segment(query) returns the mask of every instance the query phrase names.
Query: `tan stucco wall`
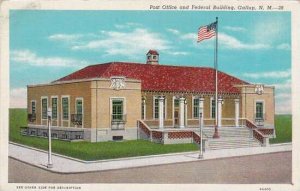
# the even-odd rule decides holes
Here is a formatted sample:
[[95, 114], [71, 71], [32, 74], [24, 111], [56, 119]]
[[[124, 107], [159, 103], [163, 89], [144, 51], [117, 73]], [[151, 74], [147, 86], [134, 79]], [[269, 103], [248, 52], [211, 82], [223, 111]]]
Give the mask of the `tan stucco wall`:
[[253, 86], [247, 86], [241, 87], [242, 105], [243, 109], [241, 114], [243, 118], [246, 118], [252, 121], [256, 120], [255, 119], [256, 107], [255, 109], [256, 103], [256, 101], [262, 101], [264, 104], [265, 122], [264, 120], [265, 125], [275, 126], [274, 125], [275, 106], [274, 93], [274, 87], [270, 86], [265, 86], [264, 89], [263, 94], [259, 95], [255, 93], [255, 86], [251, 85]]
[[[58, 96], [58, 120], [52, 120], [52, 125], [54, 126], [75, 127], [71, 122], [71, 114], [75, 114], [75, 98], [83, 98], [83, 114], [84, 112], [83, 121], [83, 128], [91, 128], [91, 93], [90, 89], [91, 85], [91, 82], [75, 82], [73, 83], [55, 84], [51, 84], [31, 86], [27, 86], [27, 93], [28, 113], [31, 113], [31, 100], [36, 100], [36, 118], [37, 118], [35, 122], [30, 124], [39, 125], [47, 125], [47, 120], [41, 120], [41, 97], [48, 97], [48, 107], [51, 107], [52, 103], [51, 102], [51, 96]], [[69, 121], [61, 121], [62, 117], [62, 109], [61, 102], [62, 96], [69, 96]]]
[[[66, 126], [74, 127], [70, 120], [62, 122], [61, 119], [62, 114], [61, 109], [61, 100], [62, 96], [70, 96], [70, 114], [75, 113], [75, 99], [79, 97], [83, 97], [84, 113], [84, 122], [83, 126], [86, 128], [94, 128], [111, 129], [111, 98], [123, 98], [125, 105], [125, 112], [127, 116], [126, 128], [136, 127], [137, 120], [141, 118], [141, 106], [142, 96], [146, 98], [146, 120], [153, 120], [153, 97], [156, 96], [164, 95], [166, 99], [166, 113], [165, 126], [173, 126], [173, 96], [184, 96], [187, 100], [187, 120], [192, 124], [197, 124], [197, 120], [193, 118], [192, 114], [193, 108], [193, 104], [192, 100], [193, 96], [198, 96], [197, 94], [187, 93], [165, 92], [159, 92], [141, 91], [141, 82], [137, 80], [127, 79], [125, 81], [126, 85], [124, 89], [115, 90], [110, 87], [111, 83], [110, 79], [99, 79], [91, 81], [58, 84], [48, 84], [40, 86], [28, 86], [28, 113], [31, 113], [31, 100], [36, 100], [36, 108], [37, 120], [32, 124], [41, 125], [46, 125], [46, 120], [41, 120], [41, 97], [44, 96], [48, 97], [48, 105], [51, 106], [51, 96], [58, 96], [58, 120], [53, 122], [53, 126]], [[254, 122], [255, 106], [255, 101], [263, 101], [265, 106], [266, 119], [265, 124], [270, 125], [274, 125], [274, 114], [275, 110], [274, 99], [274, 87], [265, 87], [263, 95], [258, 95], [254, 93], [254, 86], [244, 86], [239, 88], [241, 89], [241, 95], [231, 94], [223, 95], [222, 116], [223, 119], [234, 119], [235, 115], [235, 99], [240, 98], [240, 117], [246, 118]], [[204, 94], [204, 118], [206, 123], [210, 125], [211, 117], [210, 115], [211, 111], [210, 102], [214, 95]], [[223, 125], [227, 124], [224, 120]]]
[[124, 104], [125, 109], [124, 110], [127, 116], [127, 121], [124, 128], [129, 128], [136, 127], [137, 120], [141, 118], [141, 85], [140, 81], [134, 80], [125, 80], [126, 85], [124, 89], [116, 90], [110, 88], [111, 83], [110, 80], [111, 79], [92, 81], [92, 95], [91, 99], [92, 103], [92, 128], [111, 128], [111, 98], [124, 98]]

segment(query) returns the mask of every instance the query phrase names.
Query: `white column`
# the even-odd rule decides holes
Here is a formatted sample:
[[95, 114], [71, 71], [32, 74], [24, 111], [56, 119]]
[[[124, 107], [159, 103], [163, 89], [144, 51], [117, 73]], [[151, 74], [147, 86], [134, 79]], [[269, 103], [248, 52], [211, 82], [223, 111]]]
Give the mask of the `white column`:
[[218, 127], [221, 127], [222, 125], [222, 103], [223, 99], [221, 98], [219, 98], [218, 101]]
[[188, 127], [187, 120], [187, 103], [185, 100], [185, 109], [184, 113], [185, 113], [184, 123], [185, 127]]
[[234, 102], [235, 100], [235, 126], [238, 127], [239, 127], [239, 99], [235, 99]]
[[184, 124], [184, 117], [185, 119], [184, 112], [184, 107], [185, 109], [184, 105], [184, 101], [185, 99], [186, 98], [183, 97], [179, 98], [179, 105], [180, 115], [179, 126], [180, 128], [184, 128], [185, 127]]
[[164, 97], [160, 96], [159, 99], [159, 129], [163, 129], [164, 127]]
[[202, 113], [202, 117], [200, 123], [201, 123], [201, 127], [203, 127], [204, 121], [204, 98], [199, 98], [199, 116], [201, 112]]

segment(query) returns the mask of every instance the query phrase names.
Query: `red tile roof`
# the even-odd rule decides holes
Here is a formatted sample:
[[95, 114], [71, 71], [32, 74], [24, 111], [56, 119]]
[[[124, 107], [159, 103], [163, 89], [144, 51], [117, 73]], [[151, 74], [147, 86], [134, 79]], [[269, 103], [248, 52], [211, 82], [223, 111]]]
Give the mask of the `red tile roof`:
[[[109, 63], [88, 66], [82, 69], [53, 82], [59, 82], [73, 80], [97, 78], [109, 78], [112, 76], [124, 76], [128, 78], [141, 80], [142, 84], [142, 90], [157, 91], [187, 92], [204, 92], [209, 93], [215, 91], [215, 72], [214, 68], [202, 67], [170, 66], [171, 65], [156, 65], [136, 63], [116, 62]], [[246, 82], [225, 73], [219, 71], [218, 74], [219, 92], [226, 93], [240, 93], [239, 89], [235, 88], [234, 85], [241, 84], [250, 84]]]

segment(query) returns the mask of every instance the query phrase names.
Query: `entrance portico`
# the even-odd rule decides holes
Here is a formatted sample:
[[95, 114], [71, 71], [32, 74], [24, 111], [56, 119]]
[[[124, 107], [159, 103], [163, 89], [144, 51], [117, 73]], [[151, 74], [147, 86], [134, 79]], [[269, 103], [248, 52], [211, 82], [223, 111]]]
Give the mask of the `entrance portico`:
[[[163, 94], [157, 95], [157, 93], [149, 93], [143, 95], [143, 99], [145, 99], [145, 103], [141, 109], [143, 110], [146, 115], [141, 116], [145, 122], [153, 129], [170, 129], [175, 128], [182, 129], [195, 128], [199, 128], [199, 114], [202, 113], [202, 122], [205, 127], [214, 127], [216, 119], [218, 117], [219, 126], [220, 128], [230, 126], [232, 127], [239, 126], [239, 120], [241, 120], [239, 116], [241, 105], [237, 105], [241, 103], [240, 97], [233, 95], [224, 95], [220, 96], [217, 102], [219, 109], [217, 112], [214, 106], [215, 102], [212, 102], [213, 94], [206, 95], [204, 94], [187, 94], [180, 95], [180, 93], [174, 92], [164, 92]], [[152, 108], [155, 106], [155, 109]]]

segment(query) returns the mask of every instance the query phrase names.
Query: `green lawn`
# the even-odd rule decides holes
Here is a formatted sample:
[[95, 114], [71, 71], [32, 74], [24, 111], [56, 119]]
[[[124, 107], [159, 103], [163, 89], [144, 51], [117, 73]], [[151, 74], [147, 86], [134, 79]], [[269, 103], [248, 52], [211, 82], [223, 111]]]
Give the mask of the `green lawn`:
[[276, 138], [274, 139], [270, 139], [270, 143], [274, 144], [275, 143], [280, 143], [291, 142], [292, 140], [292, 115], [277, 115], [275, 116], [275, 120]]
[[[164, 145], [160, 144], [152, 143], [148, 141], [141, 140], [137, 140], [118, 142], [101, 142], [97, 143], [83, 142], [71, 142], [56, 140], [52, 140], [52, 148], [53, 152], [88, 161], [94, 160], [109, 159], [117, 158], [150, 155], [172, 153], [178, 152], [193, 151], [198, 150], [198, 147], [194, 144], [184, 144]], [[26, 119], [27, 113], [25, 109], [10, 109], [10, 130], [9, 139], [10, 141], [30, 146], [41, 149], [47, 150], [48, 146], [48, 140], [44, 138], [33, 137], [23, 136], [20, 133], [20, 126], [26, 126]]]

